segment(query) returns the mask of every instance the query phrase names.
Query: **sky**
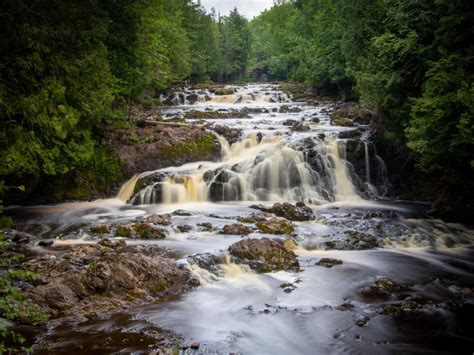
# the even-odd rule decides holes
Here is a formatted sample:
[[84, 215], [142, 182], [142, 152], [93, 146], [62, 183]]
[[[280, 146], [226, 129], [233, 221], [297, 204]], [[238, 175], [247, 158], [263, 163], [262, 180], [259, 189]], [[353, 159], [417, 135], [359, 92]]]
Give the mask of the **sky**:
[[201, 0], [201, 3], [209, 12], [213, 6], [216, 10], [216, 12], [221, 12], [221, 15], [226, 15], [235, 7], [237, 7], [239, 12], [240, 13], [249, 19], [251, 19], [256, 16], [264, 10], [269, 8], [273, 5], [273, 0]]

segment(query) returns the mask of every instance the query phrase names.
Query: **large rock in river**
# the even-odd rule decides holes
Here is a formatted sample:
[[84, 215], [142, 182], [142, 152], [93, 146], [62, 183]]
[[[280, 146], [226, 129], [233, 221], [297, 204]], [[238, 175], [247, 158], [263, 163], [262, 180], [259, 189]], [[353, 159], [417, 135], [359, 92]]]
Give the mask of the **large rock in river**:
[[274, 217], [269, 219], [261, 221], [257, 221], [256, 224], [257, 228], [263, 233], [272, 234], [282, 234], [291, 235], [294, 231], [294, 227], [292, 223], [287, 221], [285, 218]]
[[229, 249], [230, 254], [234, 257], [237, 262], [247, 264], [254, 270], [258, 272], [267, 272], [283, 270], [299, 270], [299, 263], [294, 252], [285, 248], [280, 244], [268, 238], [256, 239], [248, 238], [250, 239], [244, 239], [230, 246]]
[[314, 219], [314, 217], [312, 209], [301, 202], [299, 202], [295, 205], [288, 203], [275, 203], [270, 211], [280, 217], [283, 217], [289, 220], [296, 221], [305, 221], [309, 220]]

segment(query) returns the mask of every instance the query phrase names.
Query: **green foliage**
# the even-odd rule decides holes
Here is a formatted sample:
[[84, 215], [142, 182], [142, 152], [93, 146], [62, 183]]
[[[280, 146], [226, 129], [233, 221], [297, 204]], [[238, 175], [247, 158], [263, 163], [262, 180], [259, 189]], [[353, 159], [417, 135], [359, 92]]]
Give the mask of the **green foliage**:
[[[16, 255], [17, 256], [5, 258], [0, 257], [0, 266], [2, 266], [2, 271], [0, 271], [0, 288], [2, 291], [0, 295], [0, 318], [23, 323], [33, 323], [43, 321], [47, 319], [46, 315], [38, 311], [38, 307], [28, 299], [24, 297], [23, 293], [13, 284], [15, 280], [30, 281], [39, 279], [41, 275], [26, 271], [12, 268], [10, 263], [22, 256]], [[26, 341], [22, 336], [10, 330], [5, 322], [0, 322], [0, 353], [9, 352], [27, 351], [29, 350], [21, 346]], [[3, 252], [7, 244], [2, 227], [0, 230], [0, 254]], [[15, 348], [10, 348], [5, 345], [6, 340], [14, 344]]]
[[249, 63], [253, 72], [267, 74], [270, 79], [303, 81], [314, 86], [319, 95], [338, 95], [345, 99], [360, 98], [364, 104], [378, 111], [383, 118], [386, 137], [410, 150], [422, 170], [429, 172], [448, 168], [462, 171], [474, 167], [473, 130], [473, 62], [474, 54], [472, 21], [474, 10], [471, 3], [458, 0], [451, 1], [443, 0], [432, 1], [380, 0], [300, 0], [290, 1], [281, 0], [250, 22], [254, 40]]
[[222, 58], [222, 63], [220, 69], [220, 78], [226, 81], [231, 80], [239, 80], [246, 76], [247, 65], [248, 57], [250, 52], [251, 34], [247, 19], [238, 13], [237, 8], [236, 8], [229, 13], [229, 15], [222, 18], [219, 22], [220, 47]]

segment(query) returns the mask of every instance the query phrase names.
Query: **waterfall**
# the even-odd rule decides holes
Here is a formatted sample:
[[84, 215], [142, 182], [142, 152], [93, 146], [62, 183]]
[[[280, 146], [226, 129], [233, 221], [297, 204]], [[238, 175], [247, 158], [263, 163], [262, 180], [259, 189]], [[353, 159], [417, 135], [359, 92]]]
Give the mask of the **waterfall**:
[[256, 136], [251, 135], [231, 145], [222, 137], [218, 137], [221, 143], [221, 163], [213, 170], [202, 168], [193, 172], [168, 174], [159, 181], [141, 190], [132, 200], [133, 204], [175, 203], [209, 201], [305, 201], [311, 203], [325, 203], [329, 201], [355, 201], [360, 200], [347, 168], [345, 157], [345, 145], [340, 143], [335, 139], [326, 142], [314, 139], [313, 155], [301, 150], [297, 143], [291, 144], [285, 142], [282, 136], [266, 137], [259, 141]]

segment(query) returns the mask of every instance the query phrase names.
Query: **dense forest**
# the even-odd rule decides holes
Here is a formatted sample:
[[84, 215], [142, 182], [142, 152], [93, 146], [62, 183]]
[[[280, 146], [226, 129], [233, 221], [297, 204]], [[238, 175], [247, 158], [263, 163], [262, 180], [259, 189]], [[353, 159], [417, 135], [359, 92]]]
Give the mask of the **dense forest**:
[[474, 15], [472, 3], [464, 1], [392, 1], [298, 0], [294, 1], [278, 1], [273, 8], [252, 21], [251, 25], [253, 35], [251, 68], [258, 68], [268, 73], [270, 80], [286, 80], [303, 81], [316, 87], [323, 94], [340, 94], [345, 99], [359, 99], [369, 107], [377, 110], [384, 119], [386, 138], [394, 140], [401, 146], [406, 146], [416, 155], [416, 159], [422, 170], [430, 172], [452, 168], [469, 170], [474, 168], [474, 93], [473, 80], [474, 52], [472, 19]]
[[18, 176], [45, 175], [63, 175], [76, 169], [84, 169], [96, 175], [114, 175], [117, 169], [116, 162], [97, 146], [96, 135], [101, 126], [124, 116], [129, 107], [141, 99], [144, 92], [160, 92], [170, 84], [186, 80], [200, 81], [242, 79], [245, 74], [250, 41], [248, 21], [236, 11], [217, 19], [215, 14], [209, 14], [201, 7], [188, 0], [174, 1], [59, 1], [2, 2], [0, 16], [2, 39], [0, 46], [2, 54], [0, 69], [0, 114], [2, 118], [0, 137], [0, 177], [0, 190], [23, 188], [20, 184], [3, 183], [11, 177], [18, 182]]

